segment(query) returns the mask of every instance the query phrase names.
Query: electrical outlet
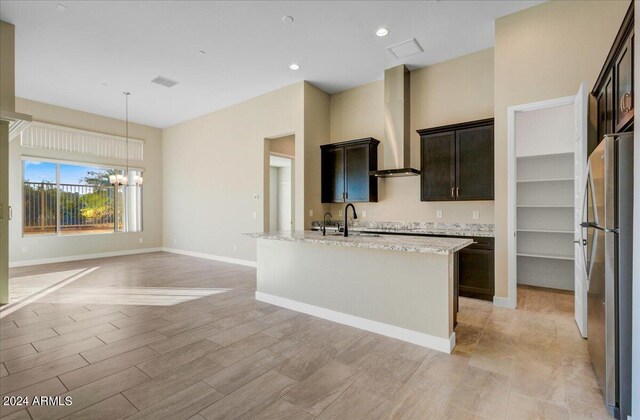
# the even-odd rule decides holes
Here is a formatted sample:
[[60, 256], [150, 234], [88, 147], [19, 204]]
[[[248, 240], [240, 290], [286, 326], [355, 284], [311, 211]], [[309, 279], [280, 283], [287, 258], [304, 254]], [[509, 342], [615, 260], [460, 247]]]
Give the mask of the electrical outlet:
[[173, 238], [173, 244], [176, 244], [177, 243], [177, 239], [175, 238]]
[[143, 237], [139, 237], [138, 241], [139, 243], [143, 243], [144, 241]]
[[314, 216], [314, 212], [312, 208], [309, 212], [309, 217], [313, 217]]
[[257, 217], [257, 212], [254, 211], [252, 215], [253, 219], [256, 219]]
[[341, 210], [338, 211], [338, 216], [343, 216], [343, 211]]
[[479, 212], [478, 210], [474, 210], [472, 214], [473, 219], [479, 219]]
[[362, 217], [365, 218], [367, 217], [367, 213], [364, 209], [362, 212]]
[[27, 246], [22, 246], [21, 248], [21, 252], [23, 253], [27, 253], [28, 251], [28, 250]]
[[234, 244], [233, 247], [233, 251], [236, 252], [237, 252], [237, 245]]
[[436, 210], [436, 217], [438, 218], [442, 218], [443, 214], [442, 210]]
[[256, 194], [253, 195], [253, 199], [255, 200], [259, 200], [260, 196], [260, 195], [256, 193]]

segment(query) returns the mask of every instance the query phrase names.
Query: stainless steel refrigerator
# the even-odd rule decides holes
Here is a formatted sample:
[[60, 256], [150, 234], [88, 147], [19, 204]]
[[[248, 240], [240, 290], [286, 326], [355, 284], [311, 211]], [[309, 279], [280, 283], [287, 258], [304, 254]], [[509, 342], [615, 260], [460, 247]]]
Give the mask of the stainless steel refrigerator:
[[588, 330], [588, 346], [592, 364], [607, 407], [616, 418], [626, 419], [630, 413], [631, 401], [632, 266], [633, 198], [633, 132], [616, 135], [607, 135], [589, 157], [587, 184], [582, 225], [585, 267], [588, 280]]

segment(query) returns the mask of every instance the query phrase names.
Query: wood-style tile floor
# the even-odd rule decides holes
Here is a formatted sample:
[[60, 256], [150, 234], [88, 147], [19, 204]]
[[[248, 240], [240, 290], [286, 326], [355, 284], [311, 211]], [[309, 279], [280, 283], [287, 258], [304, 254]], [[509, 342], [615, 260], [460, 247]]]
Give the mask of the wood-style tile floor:
[[[11, 269], [12, 280], [44, 278], [51, 292], [9, 314], [5, 307], [0, 322], [0, 394], [22, 396], [72, 396], [72, 406], [0, 407], [3, 419], [115, 419], [119, 418], [188, 419], [227, 419], [248, 418], [271, 419], [372, 419], [381, 418], [434, 419], [517, 419], [540, 418], [576, 419], [607, 418], [588, 357], [587, 348], [573, 321], [572, 294], [520, 287], [518, 311], [498, 308], [487, 302], [461, 299], [456, 350], [450, 355], [254, 301], [255, 269], [166, 253], [149, 254]], [[50, 286], [51, 272], [63, 280]]]

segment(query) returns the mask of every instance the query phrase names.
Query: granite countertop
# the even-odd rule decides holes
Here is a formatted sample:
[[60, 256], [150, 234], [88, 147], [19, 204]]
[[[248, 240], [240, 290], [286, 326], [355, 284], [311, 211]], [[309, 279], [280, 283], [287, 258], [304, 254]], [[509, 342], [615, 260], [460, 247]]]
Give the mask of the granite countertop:
[[[417, 222], [356, 222], [349, 226], [349, 230], [354, 232], [395, 234], [434, 235], [453, 236], [476, 237], [494, 237], [494, 225], [488, 224], [439, 223]], [[337, 225], [335, 221], [330, 220], [327, 224], [327, 231], [337, 231]], [[311, 230], [319, 230], [322, 225], [322, 221], [313, 221]]]
[[471, 239], [456, 238], [396, 236], [391, 235], [375, 236], [354, 232], [348, 237], [331, 234], [324, 236], [318, 231], [282, 231], [280, 232], [254, 233], [246, 235], [256, 238], [296, 242], [303, 242], [327, 245], [406, 252], [445, 255], [449, 255], [473, 243]]

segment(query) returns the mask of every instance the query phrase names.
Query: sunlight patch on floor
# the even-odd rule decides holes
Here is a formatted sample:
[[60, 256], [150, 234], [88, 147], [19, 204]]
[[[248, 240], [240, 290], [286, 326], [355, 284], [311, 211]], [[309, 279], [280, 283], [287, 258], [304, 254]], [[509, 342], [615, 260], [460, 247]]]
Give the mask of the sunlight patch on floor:
[[101, 267], [93, 267], [79, 270], [76, 274], [66, 278], [58, 279], [58, 282], [41, 289], [30, 295], [29, 295], [18, 301], [10, 303], [0, 308], [0, 319], [10, 314], [31, 303], [41, 300], [48, 295], [65, 286], [99, 269]]
[[40, 299], [40, 302], [63, 303], [84, 303], [118, 305], [170, 306], [226, 292], [230, 290], [225, 288], [186, 288], [164, 287], [102, 287], [96, 288], [84, 286], [80, 288], [69, 288], [59, 292], [47, 299]]
[[72, 277], [87, 269], [85, 268], [79, 269], [48, 273], [12, 278], [9, 279], [9, 303], [17, 302], [25, 298]]

